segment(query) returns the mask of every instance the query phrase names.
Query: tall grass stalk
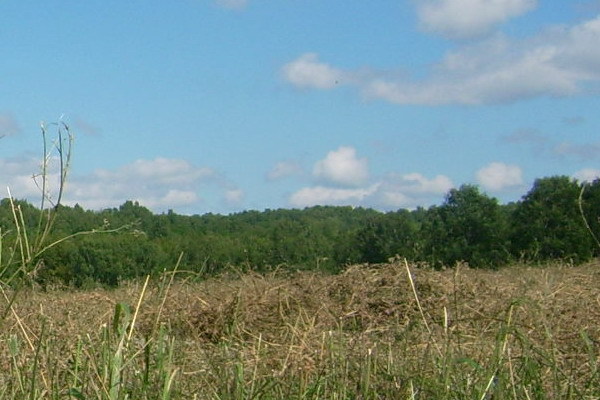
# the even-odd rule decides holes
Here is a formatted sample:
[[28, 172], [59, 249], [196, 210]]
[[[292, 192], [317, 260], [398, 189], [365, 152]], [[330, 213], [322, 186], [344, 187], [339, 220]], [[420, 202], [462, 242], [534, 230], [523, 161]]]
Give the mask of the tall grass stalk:
[[[40, 172], [32, 177], [40, 192], [39, 218], [35, 226], [28, 225], [24, 210], [7, 187], [13, 229], [0, 228], [0, 290], [4, 304], [0, 319], [0, 351], [7, 350], [9, 364], [4, 364], [0, 376], [0, 399], [22, 399], [63, 398], [88, 399], [92, 398], [118, 400], [133, 398], [169, 398], [176, 384], [177, 368], [172, 368], [174, 341], [165, 330], [159, 330], [157, 335], [135, 340], [137, 322], [149, 282], [146, 278], [133, 315], [125, 303], [116, 303], [112, 324], [108, 325], [97, 334], [77, 334], [65, 343], [48, 334], [48, 324], [55, 324], [47, 321], [42, 302], [34, 313], [39, 316], [39, 321], [33, 321], [18, 311], [19, 294], [25, 291], [33, 294], [38, 270], [43, 267], [43, 255], [47, 250], [77, 236], [104, 233], [114, 233], [130, 228], [126, 226], [111, 229], [107, 226], [57, 237], [52, 233], [63, 200], [72, 157], [74, 137], [66, 123], [61, 121], [51, 125], [41, 124], [43, 150]], [[145, 381], [136, 383], [139, 368], [146, 368]], [[54, 137], [49, 136], [49, 126], [56, 128]], [[161, 366], [157, 371], [154, 364]]]
[[[48, 125], [42, 122], [41, 127], [43, 148], [40, 172], [33, 175], [34, 182], [40, 190], [39, 218], [36, 226], [30, 233], [21, 204], [17, 204], [11, 190], [7, 187], [8, 198], [12, 214], [12, 227], [15, 232], [0, 230], [0, 283], [12, 287], [15, 283], [24, 284], [34, 284], [38, 270], [43, 267], [43, 255], [50, 249], [66, 241], [79, 236], [106, 233], [114, 233], [128, 229], [128, 225], [115, 228], [104, 226], [100, 228], [77, 232], [59, 237], [53, 237], [53, 228], [60, 211], [71, 166], [74, 141], [74, 136], [69, 127], [64, 121]], [[55, 128], [55, 134], [52, 138], [49, 133], [49, 126]], [[8, 257], [3, 253], [8, 249]]]
[[[584, 192], [586, 188], [588, 185], [588, 183], [583, 183], [581, 189], [578, 199], [578, 205], [580, 213], [581, 216], [583, 221], [586, 228], [597, 245], [600, 247], [600, 240], [596, 235], [590, 225], [584, 211], [583, 206], [583, 198]], [[600, 220], [600, 216], [596, 217]]]

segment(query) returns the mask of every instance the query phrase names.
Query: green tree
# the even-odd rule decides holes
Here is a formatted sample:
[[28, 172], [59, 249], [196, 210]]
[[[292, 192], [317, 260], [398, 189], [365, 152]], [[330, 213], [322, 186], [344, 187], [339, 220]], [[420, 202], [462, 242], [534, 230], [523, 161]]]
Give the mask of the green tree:
[[581, 187], [577, 182], [566, 176], [555, 176], [535, 180], [532, 188], [517, 205], [512, 215], [511, 222], [511, 241], [513, 248], [513, 253], [528, 261], [543, 261], [555, 259], [561, 259], [579, 263], [590, 259], [593, 254], [593, 241], [586, 228], [580, 213], [578, 204]]
[[391, 257], [398, 255], [410, 259], [414, 259], [416, 255], [418, 225], [413, 219], [410, 212], [406, 210], [400, 210], [400, 211], [377, 215], [369, 219], [362, 229], [357, 232], [356, 244], [361, 256], [361, 262], [380, 263], [385, 262]]
[[470, 185], [464, 185], [457, 189], [453, 189], [447, 194], [444, 204], [438, 207], [431, 207], [426, 214], [421, 231], [421, 236], [423, 243], [423, 258], [436, 266], [452, 266], [457, 262], [464, 261], [473, 267], [497, 267], [507, 262], [509, 257], [506, 245], [506, 222], [500, 206], [497, 200], [481, 193], [477, 186]]

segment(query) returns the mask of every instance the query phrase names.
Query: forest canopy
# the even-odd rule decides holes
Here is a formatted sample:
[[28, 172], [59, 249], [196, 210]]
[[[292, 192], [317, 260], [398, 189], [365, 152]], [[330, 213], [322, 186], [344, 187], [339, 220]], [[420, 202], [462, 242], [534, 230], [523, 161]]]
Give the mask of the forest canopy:
[[[97, 211], [86, 210], [79, 206], [59, 206], [52, 234], [57, 239], [80, 232], [91, 233], [74, 237], [50, 248], [38, 257], [35, 279], [42, 284], [58, 282], [78, 286], [92, 284], [116, 285], [121, 281], [173, 269], [181, 255], [179, 269], [201, 274], [215, 274], [232, 267], [262, 271], [274, 268], [317, 269], [336, 272], [351, 264], [385, 262], [397, 256], [437, 268], [448, 267], [464, 262], [475, 268], [498, 268], [517, 262], [538, 263], [560, 260], [575, 264], [587, 261], [600, 254], [600, 180], [583, 184], [564, 175], [537, 179], [531, 189], [517, 202], [504, 204], [482, 192], [477, 186], [466, 185], [450, 190], [441, 205], [411, 210], [404, 209], [384, 213], [372, 209], [334, 206], [319, 206], [303, 209], [284, 209], [242, 212], [228, 215], [207, 214], [186, 216], [172, 212], [155, 214], [137, 202], [127, 201], [119, 207]], [[2, 254], [9, 254], [16, 245], [12, 206], [20, 206], [25, 226], [33, 229], [39, 218], [40, 210], [24, 201], [0, 201], [0, 226], [2, 234]], [[107, 227], [124, 227], [113, 233], [106, 233]]]

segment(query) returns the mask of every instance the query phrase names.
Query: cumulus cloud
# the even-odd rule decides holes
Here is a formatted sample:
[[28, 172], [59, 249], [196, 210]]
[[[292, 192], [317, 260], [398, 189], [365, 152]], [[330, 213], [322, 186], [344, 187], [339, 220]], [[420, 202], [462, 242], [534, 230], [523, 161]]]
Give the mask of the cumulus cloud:
[[[430, 193], [439, 194], [444, 193], [451, 189], [453, 185], [450, 179], [443, 175], [438, 175], [432, 179], [428, 179], [420, 173], [412, 173], [408, 174], [402, 175], [397, 178], [392, 180], [398, 189], [406, 191], [409, 193]], [[391, 176], [395, 178], [395, 175]]]
[[43, 189], [45, 189], [45, 197], [46, 205], [50, 205], [57, 201], [59, 184], [60, 183], [59, 160], [56, 156], [49, 156], [46, 168], [46, 183], [45, 188], [42, 176], [42, 166], [39, 156], [31, 154], [26, 154], [15, 157], [0, 159], [0, 187], [4, 193], [0, 193], [0, 198], [11, 196], [18, 199], [25, 199], [36, 205], [40, 204], [42, 199]]
[[224, 198], [227, 204], [232, 205], [239, 205], [243, 202], [244, 196], [244, 191], [238, 188], [234, 188], [236, 189], [229, 189], [225, 191]]
[[[184, 160], [160, 158], [150, 160], [139, 160], [112, 170], [106, 169], [98, 169], [86, 175], [73, 175], [68, 178], [63, 203], [67, 205], [79, 204], [86, 209], [99, 209], [115, 207], [128, 200], [134, 200], [145, 206], [157, 211], [172, 208], [183, 208], [196, 205], [202, 201], [200, 194], [203, 185], [215, 182], [219, 179], [215, 171], [209, 168], [196, 166]], [[8, 159], [0, 159], [0, 185], [10, 187], [12, 197], [26, 199], [36, 204], [41, 197], [40, 161], [36, 156], [22, 156]], [[51, 159], [48, 176], [48, 194], [52, 201], [56, 201], [59, 178], [56, 159]], [[222, 186], [217, 183], [217, 190], [224, 190]]]
[[138, 180], [143, 184], [145, 182], [153, 182], [163, 185], [190, 184], [204, 178], [215, 175], [212, 169], [204, 167], [203, 168], [197, 167], [185, 160], [179, 159], [172, 159], [159, 157], [152, 160], [139, 159], [114, 171], [106, 170], [99, 170], [95, 173], [104, 179], [110, 179], [117, 180], [119, 179], [131, 181]]
[[4, 180], [11, 176], [26, 174], [31, 175], [35, 172], [39, 171], [40, 164], [39, 160], [32, 155], [23, 155], [18, 157], [6, 158], [0, 159], [0, 176]]
[[592, 182], [597, 179], [600, 179], [600, 169], [586, 168], [576, 172], [573, 176], [576, 179], [581, 182]]
[[[34, 175], [40, 172], [40, 163], [38, 159], [31, 155], [24, 155], [17, 157], [0, 159], [0, 186], [4, 192], [0, 197], [8, 196], [7, 187], [11, 192], [12, 196], [21, 199], [41, 194], [40, 188], [35, 184]], [[57, 174], [52, 174], [51, 179], [56, 179]]]
[[481, 35], [490, 31], [493, 27], [514, 17], [519, 16], [535, 8], [537, 4], [537, 0], [420, 0], [417, 4], [417, 12], [421, 25], [425, 30], [440, 34], [449, 38], [467, 38]]
[[198, 195], [195, 191], [189, 190], [169, 189], [165, 195], [161, 197], [160, 205], [165, 206], [163, 205], [172, 206], [187, 205], [196, 203], [199, 199]]
[[286, 178], [292, 176], [299, 175], [303, 173], [302, 167], [295, 161], [281, 161], [276, 164], [267, 174], [267, 179], [271, 181]]
[[344, 74], [342, 71], [332, 67], [325, 63], [319, 61], [317, 53], [305, 53], [295, 60], [283, 66], [282, 71], [284, 78], [295, 86], [303, 88], [330, 89], [336, 86], [340, 81]]
[[419, 205], [430, 204], [433, 200], [446, 194], [454, 185], [450, 179], [443, 175], [438, 175], [430, 179], [419, 173], [400, 174], [394, 173], [386, 176], [379, 185], [377, 191], [373, 197], [372, 202], [385, 209], [396, 208], [413, 208]]
[[523, 184], [523, 176], [521, 168], [515, 165], [509, 165], [499, 162], [493, 162], [477, 171], [476, 175], [478, 183], [486, 189], [493, 191], [500, 191], [507, 188], [518, 186]]
[[461, 46], [447, 53], [423, 78], [415, 79], [395, 77], [386, 72], [371, 70], [367, 73], [365, 68], [358, 70], [345, 70], [337, 68], [319, 60], [316, 54], [306, 54], [283, 67], [284, 76], [292, 85], [316, 89], [332, 89], [336, 81], [343, 79], [345, 84], [354, 87], [367, 98], [378, 99], [401, 105], [426, 105], [459, 104], [473, 105], [507, 103], [542, 96], [564, 97], [594, 93], [600, 84], [600, 32], [600, 15], [592, 19], [570, 27], [562, 26], [554, 27], [530, 38], [517, 41], [500, 34], [472, 44]]
[[20, 133], [21, 129], [15, 117], [11, 113], [5, 112], [0, 112], [0, 137], [13, 135]]
[[369, 178], [368, 160], [365, 158], [357, 158], [356, 151], [353, 147], [343, 146], [334, 151], [330, 151], [324, 159], [317, 162], [314, 167], [313, 173], [316, 178], [330, 183], [346, 186], [358, 186], [363, 185]]
[[204, 167], [197, 167], [185, 160], [164, 158], [160, 157], [152, 160], [140, 159], [114, 170], [99, 169], [87, 176], [74, 176], [69, 183], [67, 201], [71, 204], [78, 203], [84, 207], [94, 209], [112, 207], [121, 204], [126, 200], [135, 200], [152, 209], [163, 209], [191, 205], [200, 201], [198, 184], [214, 177], [215, 173], [212, 169]]
[[350, 189], [334, 188], [321, 186], [307, 187], [299, 190], [290, 197], [289, 202], [292, 206], [301, 208], [319, 205], [361, 205], [367, 197], [373, 194], [377, 188], [377, 184], [368, 188]]
[[330, 187], [321, 185], [303, 188], [290, 196], [289, 203], [295, 207], [305, 207], [317, 205], [347, 205], [373, 207], [389, 210], [403, 208], [413, 208], [417, 206], [430, 204], [442, 198], [453, 186], [450, 179], [440, 174], [430, 179], [419, 173], [411, 173], [407, 174], [390, 174], [371, 184], [356, 188], [344, 188]]

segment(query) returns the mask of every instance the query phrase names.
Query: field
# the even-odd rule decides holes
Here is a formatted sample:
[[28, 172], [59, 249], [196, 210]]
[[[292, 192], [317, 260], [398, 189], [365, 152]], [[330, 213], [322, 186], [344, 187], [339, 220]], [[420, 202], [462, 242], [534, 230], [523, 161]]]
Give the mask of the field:
[[117, 289], [70, 290], [66, 288], [2, 290], [0, 315], [0, 399], [431, 399], [600, 399], [600, 263], [574, 267], [560, 264], [541, 267], [514, 266], [496, 271], [470, 269], [466, 266], [436, 271], [398, 260], [389, 264], [352, 266], [339, 276], [311, 272], [274, 271], [265, 275], [232, 270], [222, 276], [202, 279], [186, 273], [166, 274], [160, 280], [125, 283]]

